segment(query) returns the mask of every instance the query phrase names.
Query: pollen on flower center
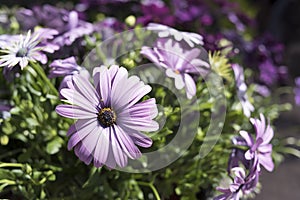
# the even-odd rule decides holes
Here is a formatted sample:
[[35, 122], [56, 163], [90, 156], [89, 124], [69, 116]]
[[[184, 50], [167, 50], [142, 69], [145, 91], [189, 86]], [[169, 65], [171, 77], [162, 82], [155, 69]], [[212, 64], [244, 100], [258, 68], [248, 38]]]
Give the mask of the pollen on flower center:
[[180, 74], [180, 71], [176, 69], [176, 70], [173, 71], [177, 74]]
[[98, 114], [98, 117], [97, 117], [100, 124], [104, 127], [108, 127], [112, 125], [116, 122], [116, 115], [114, 111], [110, 108], [104, 108], [100, 110]]
[[16, 54], [17, 57], [25, 57], [27, 55], [28, 51], [28, 49], [24, 47], [22, 48], [20, 48]]

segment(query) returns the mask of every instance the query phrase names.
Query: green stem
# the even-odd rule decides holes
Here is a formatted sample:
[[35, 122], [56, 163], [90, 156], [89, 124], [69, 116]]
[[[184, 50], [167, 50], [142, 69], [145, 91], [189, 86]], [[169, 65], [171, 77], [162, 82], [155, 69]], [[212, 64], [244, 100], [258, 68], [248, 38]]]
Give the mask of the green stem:
[[5, 167], [23, 167], [23, 164], [17, 163], [0, 163], [0, 168]]
[[31, 62], [30, 65], [38, 74], [43, 80], [46, 84], [47, 85], [49, 86], [50, 90], [54, 95], [58, 96], [58, 92], [57, 90], [50, 81], [48, 77], [46, 75], [44, 71], [41, 67], [41, 66], [33, 62]]
[[152, 183], [143, 182], [139, 181], [137, 181], [138, 184], [144, 186], [150, 187], [154, 195], [157, 200], [161, 200], [160, 196], [159, 196], [158, 192]]

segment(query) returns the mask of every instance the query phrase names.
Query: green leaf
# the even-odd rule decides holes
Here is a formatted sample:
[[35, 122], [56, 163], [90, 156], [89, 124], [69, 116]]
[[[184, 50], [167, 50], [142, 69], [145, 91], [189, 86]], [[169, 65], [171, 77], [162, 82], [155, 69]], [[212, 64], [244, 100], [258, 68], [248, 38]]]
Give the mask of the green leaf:
[[52, 141], [47, 144], [46, 148], [46, 152], [51, 155], [54, 154], [56, 154], [58, 152], [62, 145], [64, 141], [59, 137], [55, 137]]

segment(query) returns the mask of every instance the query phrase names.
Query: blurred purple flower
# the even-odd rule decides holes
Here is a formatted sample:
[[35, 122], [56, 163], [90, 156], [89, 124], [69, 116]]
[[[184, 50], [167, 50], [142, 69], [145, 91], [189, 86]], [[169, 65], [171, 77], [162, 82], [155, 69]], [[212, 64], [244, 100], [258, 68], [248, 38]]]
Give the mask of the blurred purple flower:
[[41, 26], [47, 28], [51, 28], [56, 30], [60, 33], [67, 31], [67, 26], [69, 19], [69, 13], [67, 10], [59, 8], [47, 4], [45, 5], [39, 6], [35, 6], [31, 9], [32, 10], [23, 8], [19, 9], [16, 13], [16, 18], [20, 25], [23, 30], [28, 30], [32, 29], [37, 26]]
[[194, 47], [196, 43], [196, 45], [203, 45], [203, 37], [200, 35], [196, 33], [188, 32], [182, 32], [175, 29], [161, 24], [151, 23], [147, 26], [147, 29], [153, 31], [157, 31], [160, 38], [164, 38], [168, 37], [173, 36], [176, 41], [185, 41], [190, 47]]
[[274, 168], [274, 162], [273, 164], [271, 153], [272, 155], [272, 144], [270, 144], [270, 142], [274, 135], [274, 132], [272, 128], [269, 123], [266, 127], [266, 122], [265, 118], [263, 114], [260, 114], [260, 119], [256, 119], [252, 118], [250, 120], [253, 125], [254, 125], [256, 132], [256, 140], [254, 140], [252, 136], [248, 133], [245, 131], [240, 131], [240, 135], [244, 138], [246, 142], [248, 147], [250, 147], [250, 149], [245, 153], [245, 157], [248, 161], [252, 159], [257, 155], [258, 163], [262, 165], [267, 170], [271, 172]]
[[54, 43], [61, 45], [59, 46], [63, 46], [65, 45], [70, 46], [75, 40], [84, 36], [84, 35], [88, 35], [92, 33], [94, 30], [93, 25], [90, 23], [79, 20], [78, 15], [79, 14], [75, 11], [71, 11], [68, 16], [69, 18], [67, 26], [67, 30], [54, 39]]
[[142, 16], [137, 18], [137, 23], [140, 24], [146, 25], [147, 24], [150, 22], [156, 22], [164, 24], [171, 26], [175, 25], [175, 18], [171, 13], [169, 8], [165, 5], [163, 1], [159, 0], [143, 0], [141, 6]]
[[236, 64], [232, 64], [232, 68], [234, 72], [236, 82], [237, 92], [238, 97], [242, 106], [243, 112], [245, 116], [250, 117], [252, 111], [253, 112], [254, 110], [254, 106], [249, 102], [247, 92], [247, 86], [245, 83], [244, 77], [244, 73], [243, 69], [240, 65]]
[[84, 69], [78, 65], [77, 65], [76, 61], [74, 57], [70, 57], [65, 59], [54, 60], [50, 65], [50, 71], [49, 78], [62, 77], [69, 75], [71, 75], [78, 74], [80, 70]]
[[230, 11], [227, 15], [230, 22], [231, 21], [236, 27], [237, 31], [242, 32], [246, 31], [245, 30], [245, 25], [241, 22], [236, 14], [237, 13], [231, 12]]
[[300, 77], [296, 78], [295, 81], [296, 87], [294, 89], [295, 97], [295, 101], [296, 105], [300, 106]]
[[260, 80], [265, 84], [270, 86], [271, 85], [277, 82], [278, 78], [278, 71], [277, 67], [273, 64], [271, 60], [266, 60], [259, 65], [260, 75]]
[[56, 107], [56, 112], [62, 116], [74, 119], [78, 119], [76, 123], [71, 126], [67, 134], [70, 138], [68, 145], [69, 150], [74, 148], [75, 154], [83, 161], [87, 164], [93, 162], [96, 167], [100, 167], [104, 165], [114, 169], [117, 165], [121, 167], [126, 167], [128, 157], [132, 159], [136, 159], [140, 157], [141, 153], [137, 146], [148, 147], [152, 146], [152, 140], [140, 132], [143, 131], [156, 131], [158, 128], [158, 123], [153, 120], [158, 113], [154, 98], [138, 103], [138, 101], [151, 91], [151, 87], [145, 84], [136, 76], [128, 77], [127, 69], [114, 65], [109, 68], [103, 66], [94, 69], [94, 82], [95, 88], [90, 84], [89, 80], [79, 75], [74, 75], [72, 87], [67, 89], [63, 89], [59, 92], [68, 100], [66, 101], [73, 105], [60, 105]]
[[178, 21], [181, 22], [187, 22], [197, 19], [205, 9], [204, 4], [199, 2], [196, 5], [195, 1], [179, 0], [172, 0], [172, 4], [174, 7], [175, 15]]
[[10, 35], [2, 34], [4, 35], [0, 35], [0, 48], [2, 49], [4, 47], [9, 45], [14, 42], [18, 41], [19, 37], [18, 35]]
[[68, 11], [64, 9], [55, 7], [50, 5], [45, 5], [41, 6], [36, 6], [31, 9], [33, 10], [25, 9], [21, 9], [16, 13], [16, 17], [22, 28], [26, 30], [32, 29], [36, 26], [40, 26], [57, 30], [59, 34], [55, 37], [53, 42], [61, 46], [67, 45], [68, 46], [72, 44], [76, 39], [80, 38], [85, 35], [91, 34], [94, 30], [92, 24], [79, 19], [78, 12], [76, 11]]
[[166, 40], [159, 40], [155, 48], [146, 47], [142, 47], [141, 54], [143, 55], [151, 61], [159, 66], [161, 66], [166, 69], [166, 75], [171, 78], [174, 78], [175, 82], [175, 86], [177, 89], [181, 89], [185, 88], [187, 96], [190, 100], [196, 93], [196, 85], [193, 76], [199, 77], [202, 71], [209, 68], [209, 64], [199, 58], [197, 58], [200, 54], [201, 50], [197, 48], [190, 50], [185, 50], [181, 47], [179, 43], [170, 39]]
[[264, 97], [266, 97], [270, 96], [271, 93], [269, 88], [267, 86], [263, 85], [255, 84], [255, 91]]
[[80, 0], [81, 4], [83, 4], [87, 6], [95, 6], [95, 5], [99, 6], [107, 4], [122, 3], [128, 2], [132, 0]]

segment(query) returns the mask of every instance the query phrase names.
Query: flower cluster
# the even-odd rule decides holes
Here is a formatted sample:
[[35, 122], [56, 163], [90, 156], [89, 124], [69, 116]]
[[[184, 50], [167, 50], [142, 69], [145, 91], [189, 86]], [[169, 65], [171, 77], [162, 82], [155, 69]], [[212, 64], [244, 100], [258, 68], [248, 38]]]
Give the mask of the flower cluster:
[[[284, 46], [268, 34], [256, 34], [257, 23], [241, 4], [227, 0], [144, 0], [140, 1], [124, 0], [81, 0], [76, 3], [52, 2], [48, 4], [8, 7], [0, 6], [0, 73], [0, 122], [0, 199], [149, 199], [211, 199], [222, 200], [247, 198], [257, 194], [262, 169], [272, 172], [285, 147], [283, 141], [273, 142], [274, 132], [271, 124], [287, 106], [277, 104], [273, 89], [276, 84], [287, 84], [288, 72], [283, 63]], [[298, 77], [294, 90], [296, 104], [300, 104], [300, 80]], [[209, 149], [209, 153], [203, 157], [201, 149]], [[122, 173], [116, 170], [125, 171], [135, 173]], [[230, 183], [224, 184], [227, 179]]]
[[[241, 149], [234, 149], [232, 153], [231, 157], [229, 161], [229, 171], [234, 173], [235, 177], [233, 178], [233, 182], [230, 186], [229, 189], [217, 188], [222, 194], [216, 197], [215, 200], [220, 200], [233, 199], [237, 200], [241, 197], [255, 191], [261, 172], [261, 166], [263, 166], [266, 170], [270, 172], [274, 170], [274, 164], [272, 160], [272, 145], [270, 142], [274, 135], [273, 129], [270, 124], [266, 124], [266, 120], [264, 115], [260, 114], [260, 119], [251, 118], [250, 120], [255, 128], [255, 136], [256, 134], [255, 140], [252, 135], [242, 129], [240, 132], [240, 137], [234, 138], [233, 143], [238, 146], [244, 146], [248, 148], [247, 152]], [[240, 166], [242, 163], [243, 167]]]

